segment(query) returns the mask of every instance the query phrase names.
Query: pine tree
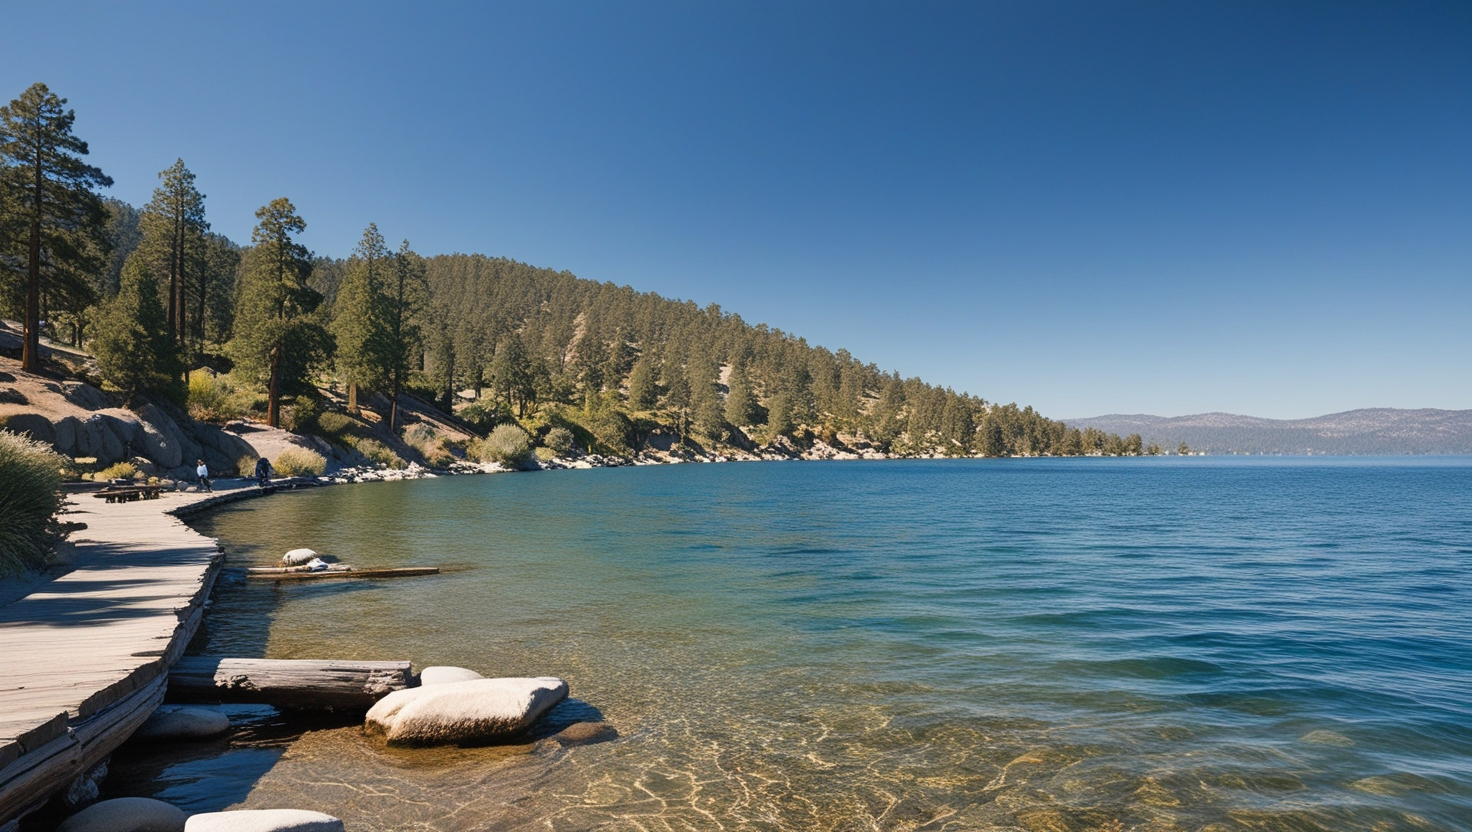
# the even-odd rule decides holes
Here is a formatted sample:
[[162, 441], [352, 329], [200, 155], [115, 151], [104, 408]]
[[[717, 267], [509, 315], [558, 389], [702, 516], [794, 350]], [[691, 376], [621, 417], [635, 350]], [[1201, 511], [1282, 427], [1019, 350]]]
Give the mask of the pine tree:
[[[167, 275], [169, 334], [181, 344], [187, 340], [190, 276], [199, 281], [204, 275], [200, 271], [203, 234], [210, 228], [205, 218], [204, 197], [195, 186], [195, 175], [187, 169], [182, 159], [177, 159], [175, 163], [158, 174], [161, 183], [154, 191], [150, 202], [143, 208], [140, 225], [143, 236], [140, 246], [156, 274]], [[206, 303], [207, 281], [197, 283], [200, 320]]]
[[161, 390], [177, 382], [181, 369], [175, 344], [168, 331], [166, 315], [161, 303], [159, 282], [142, 258], [135, 256], [127, 260], [121, 273], [119, 292], [103, 304], [93, 344], [93, 351], [103, 377], [130, 397], [141, 391]]
[[359, 411], [358, 390], [360, 385], [369, 389], [382, 389], [388, 384], [389, 344], [388, 296], [384, 287], [393, 266], [392, 256], [375, 224], [370, 224], [356, 248], [345, 275], [338, 289], [331, 330], [336, 339], [336, 365], [339, 376], [346, 382], [348, 391], [348, 411], [356, 415]]
[[654, 362], [647, 351], [635, 361], [629, 378], [629, 405], [632, 410], [640, 411], [652, 409], [657, 402], [658, 392]]
[[279, 198], [255, 212], [259, 222], [252, 235], [254, 246], [244, 262], [233, 336], [228, 350], [239, 370], [265, 384], [268, 392], [267, 424], [278, 428], [280, 396], [311, 391], [310, 372], [330, 358], [333, 346], [331, 337], [314, 314], [323, 296], [307, 285], [313, 263], [309, 252], [292, 238], [306, 227], [287, 198]]
[[496, 348], [490, 369], [491, 381], [498, 395], [503, 396], [508, 405], [517, 405], [518, 415], [525, 416], [528, 406], [535, 397], [534, 375], [529, 357], [521, 338], [514, 334], [503, 337]]
[[738, 364], [732, 368], [728, 381], [728, 392], [724, 410], [725, 420], [733, 426], [742, 427], [754, 424], [756, 420], [757, 403], [751, 389], [744, 366]]
[[388, 381], [390, 397], [389, 429], [396, 430], [397, 425], [398, 399], [409, 378], [411, 363], [422, 346], [421, 330], [418, 321], [426, 306], [428, 294], [424, 259], [411, 250], [408, 239], [402, 241], [400, 249], [395, 256], [386, 295], [386, 310], [387, 328], [384, 355], [384, 371]]
[[72, 134], [75, 112], [62, 109], [67, 101], [54, 95], [43, 83], [36, 83], [0, 110], [0, 198], [6, 218], [6, 240], [0, 242], [0, 265], [15, 273], [24, 268], [22, 369], [33, 373], [40, 368], [39, 333], [43, 293], [56, 297], [60, 306], [79, 312], [96, 299], [92, 280], [105, 266], [106, 241], [102, 233], [109, 215], [94, 188], [112, 186], [112, 179], [79, 158], [88, 154], [88, 144]]

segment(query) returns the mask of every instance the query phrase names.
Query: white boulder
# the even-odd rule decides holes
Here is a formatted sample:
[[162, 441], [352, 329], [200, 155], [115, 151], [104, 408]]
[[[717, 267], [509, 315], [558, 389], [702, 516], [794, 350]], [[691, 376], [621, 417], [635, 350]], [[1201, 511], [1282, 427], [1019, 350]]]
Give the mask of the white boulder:
[[208, 739], [217, 737], [229, 731], [230, 725], [228, 717], [218, 710], [195, 706], [162, 706], [132, 735], [134, 740], [156, 741]]
[[288, 551], [282, 558], [281, 561], [284, 565], [291, 566], [304, 564], [318, 557], [318, 553], [308, 548], [299, 548]]
[[451, 666], [431, 666], [423, 669], [420, 674], [420, 685], [438, 685], [466, 681], [485, 679], [483, 675], [466, 668]]
[[196, 814], [189, 817], [183, 828], [185, 832], [344, 832], [344, 825], [340, 819], [318, 812], [288, 809], [271, 809], [267, 810], [243, 810]]
[[482, 679], [431, 685], [396, 691], [379, 700], [366, 715], [365, 729], [371, 733], [383, 733], [390, 745], [484, 744], [506, 739], [525, 731], [543, 714], [567, 696], [568, 687], [565, 681], [551, 677]]
[[94, 804], [67, 819], [57, 828], [57, 832], [181, 832], [186, 829], [186, 814], [178, 808], [167, 803], [147, 798], [129, 797], [102, 801]]

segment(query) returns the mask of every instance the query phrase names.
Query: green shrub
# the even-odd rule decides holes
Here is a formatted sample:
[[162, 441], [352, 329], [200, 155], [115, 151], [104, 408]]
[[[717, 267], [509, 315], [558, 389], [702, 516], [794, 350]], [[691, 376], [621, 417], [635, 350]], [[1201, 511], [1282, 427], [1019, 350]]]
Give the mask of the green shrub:
[[0, 575], [15, 574], [43, 567], [60, 534], [54, 517], [64, 501], [60, 490], [62, 459], [45, 445], [9, 432], [0, 432]]
[[287, 477], [300, 476], [319, 476], [324, 473], [326, 466], [326, 460], [322, 455], [308, 449], [296, 447], [285, 449], [273, 462], [273, 467], [279, 475]]
[[316, 426], [325, 437], [336, 438], [350, 431], [359, 424], [356, 420], [344, 414], [333, 411], [328, 411], [316, 416]]
[[511, 424], [503, 424], [493, 429], [486, 439], [473, 442], [468, 448], [468, 452], [472, 458], [480, 462], [497, 462], [514, 468], [525, 466], [533, 456], [533, 451], [530, 436], [518, 426]]
[[509, 406], [503, 403], [499, 404], [482, 400], [473, 403], [459, 410], [456, 415], [463, 420], [481, 430], [488, 431], [501, 424], [511, 423], [515, 421]]
[[618, 456], [626, 455], [631, 452], [634, 432], [632, 422], [623, 413], [610, 408], [597, 410], [585, 417], [583, 421], [584, 426], [597, 440], [598, 449], [607, 454]]
[[385, 444], [375, 439], [363, 439], [358, 441], [356, 449], [371, 461], [377, 464], [396, 469], [405, 467], [405, 463]]
[[198, 421], [217, 422], [224, 422], [239, 418], [242, 414], [240, 404], [227, 381], [204, 369], [200, 369], [191, 372], [188, 377], [188, 386], [186, 396], [186, 408], [190, 416]]
[[578, 450], [575, 437], [572, 431], [565, 427], [555, 426], [549, 430], [544, 439], [544, 446], [559, 456], [565, 456], [573, 453]]
[[314, 397], [308, 396], [299, 396], [288, 406], [283, 409], [281, 416], [281, 427], [287, 431], [296, 432], [305, 432], [313, 430], [318, 425], [318, 420], [323, 412], [320, 402]]
[[97, 473], [94, 479], [101, 481], [116, 479], [133, 479], [138, 473], [138, 469], [131, 461], [119, 461]]

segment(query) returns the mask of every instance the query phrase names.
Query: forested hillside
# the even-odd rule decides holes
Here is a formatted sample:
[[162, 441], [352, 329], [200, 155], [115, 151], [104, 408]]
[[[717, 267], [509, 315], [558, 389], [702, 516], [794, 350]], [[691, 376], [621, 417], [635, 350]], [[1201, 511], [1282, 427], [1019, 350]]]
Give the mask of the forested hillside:
[[127, 396], [169, 396], [203, 419], [244, 415], [338, 436], [351, 426], [320, 414], [335, 410], [357, 419], [370, 392], [388, 403], [387, 428], [397, 430], [400, 397], [413, 393], [486, 433], [502, 423], [527, 431], [529, 440], [562, 453], [593, 452], [627, 457], [655, 436], [672, 438], [676, 452], [799, 451], [815, 444], [896, 455], [1062, 455], [1159, 453], [1134, 437], [1071, 428], [1014, 404], [1001, 405], [863, 363], [843, 349], [831, 350], [711, 306], [673, 300], [503, 258], [461, 254], [420, 257], [406, 241], [393, 248], [371, 223], [351, 257], [315, 257], [296, 240], [307, 224], [285, 197], [260, 208], [251, 241], [237, 243], [210, 232], [203, 195], [182, 159], [163, 171], [152, 201], [140, 209], [98, 195], [112, 180], [82, 161], [88, 146], [73, 136], [65, 102], [38, 83], [0, 112], [0, 308], [27, 324], [22, 359], [29, 371], [40, 366], [39, 346], [30, 333], [42, 330], [95, 353], [103, 383]]

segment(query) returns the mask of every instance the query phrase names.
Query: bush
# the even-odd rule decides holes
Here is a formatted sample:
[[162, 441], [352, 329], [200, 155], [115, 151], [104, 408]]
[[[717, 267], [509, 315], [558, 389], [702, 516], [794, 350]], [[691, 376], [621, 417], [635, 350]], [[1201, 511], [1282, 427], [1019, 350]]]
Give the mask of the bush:
[[373, 463], [396, 469], [404, 467], [405, 463], [387, 446], [378, 440], [370, 439], [362, 439], [356, 444], [356, 449]]
[[237, 461], [237, 470], [240, 476], [246, 477], [250, 477], [254, 475], [255, 467], [259, 456], [253, 453], [248, 453], [241, 456]]
[[283, 477], [303, 476], [319, 476], [324, 473], [326, 466], [326, 460], [322, 455], [305, 448], [294, 447], [284, 450], [273, 462], [273, 468]]
[[501, 424], [515, 423], [509, 405], [481, 400], [461, 408], [456, 414], [459, 418], [480, 430], [488, 431]]
[[94, 479], [100, 481], [116, 479], [133, 479], [138, 473], [138, 468], [130, 461], [120, 461], [104, 469], [96, 474]]
[[205, 369], [200, 369], [189, 373], [186, 400], [186, 408], [190, 416], [198, 421], [217, 422], [224, 422], [241, 417], [241, 409], [228, 382]]
[[473, 442], [468, 449], [469, 456], [480, 462], [497, 462], [514, 468], [523, 466], [534, 456], [530, 436], [517, 425], [505, 424], [496, 427], [486, 439]]
[[544, 446], [559, 456], [567, 456], [578, 450], [575, 437], [572, 431], [563, 426], [556, 426], [550, 429], [544, 439]]
[[321, 413], [316, 419], [316, 425], [322, 435], [329, 438], [335, 438], [351, 430], [359, 424], [356, 420], [344, 414], [333, 411]]
[[54, 517], [64, 501], [60, 490], [62, 459], [45, 445], [9, 432], [0, 431], [0, 575], [15, 574], [43, 567], [60, 534]]
[[312, 396], [299, 396], [288, 406], [283, 409], [281, 416], [281, 427], [288, 431], [300, 433], [309, 431], [316, 427], [319, 419], [323, 412], [320, 402]]

